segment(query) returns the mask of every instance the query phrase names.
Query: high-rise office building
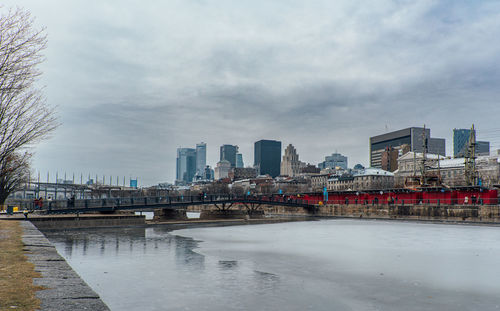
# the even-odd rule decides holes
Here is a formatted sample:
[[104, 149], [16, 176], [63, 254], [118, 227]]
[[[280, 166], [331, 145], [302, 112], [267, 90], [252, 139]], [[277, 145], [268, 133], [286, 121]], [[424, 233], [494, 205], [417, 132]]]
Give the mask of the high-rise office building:
[[301, 169], [307, 165], [299, 160], [299, 156], [295, 148], [292, 144], [289, 144], [285, 150], [284, 154], [282, 158], [281, 165], [280, 174], [284, 176], [288, 176], [293, 177], [298, 175], [301, 173]]
[[192, 182], [194, 176], [196, 172], [196, 150], [192, 148], [177, 148], [176, 171], [176, 184], [186, 184]]
[[206, 180], [213, 180], [214, 178], [214, 171], [211, 167], [207, 165], [204, 170], [203, 179]]
[[243, 158], [241, 153], [237, 153], [236, 158], [236, 168], [243, 168], [244, 166]]
[[281, 154], [281, 142], [272, 140], [261, 140], [254, 143], [254, 165], [259, 175], [269, 174], [272, 178], [273, 177], [279, 176], [280, 172]]
[[335, 169], [336, 167], [340, 167], [342, 169], [347, 169], [348, 165], [348, 158], [338, 153], [334, 153], [330, 156], [326, 156], [324, 161], [318, 164], [319, 169], [324, 169], [328, 168]]
[[430, 128], [412, 127], [376, 136], [370, 138], [370, 167], [382, 168], [382, 153], [389, 147], [398, 149], [405, 145], [410, 146], [410, 151], [417, 152], [423, 152], [424, 146], [424, 142], [427, 148], [427, 152], [433, 154], [437, 154], [445, 156], [445, 139], [439, 138], [430, 138]]
[[225, 160], [230, 162], [232, 168], [236, 167], [236, 156], [238, 152], [238, 146], [232, 145], [224, 145], [220, 147], [220, 161], [221, 161]]
[[231, 164], [229, 161], [225, 160], [222, 160], [217, 163], [215, 168], [214, 171], [214, 179], [217, 180], [223, 179], [228, 177], [231, 169]]
[[[471, 133], [471, 129], [453, 129], [453, 156], [456, 158], [465, 156], [468, 146], [469, 138]], [[476, 155], [489, 155], [490, 151], [490, 143], [487, 141], [476, 141], [476, 145], [475, 150]]]
[[206, 165], [206, 143], [200, 142], [202, 143], [196, 144], [196, 174], [200, 176], [203, 176]]

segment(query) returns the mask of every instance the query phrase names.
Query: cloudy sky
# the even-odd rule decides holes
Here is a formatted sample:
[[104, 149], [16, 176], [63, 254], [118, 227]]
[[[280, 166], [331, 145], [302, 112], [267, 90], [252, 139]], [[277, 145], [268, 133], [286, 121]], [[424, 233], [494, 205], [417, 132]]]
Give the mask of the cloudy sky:
[[262, 139], [281, 139], [284, 149], [290, 142], [296, 147], [301, 160], [316, 164], [327, 155], [337, 151], [349, 157], [349, 165], [368, 164], [368, 137], [407, 127], [427, 125], [433, 137], [446, 137], [447, 153], [452, 153], [452, 128], [468, 128], [475, 122], [480, 140], [490, 140], [493, 148], [500, 148], [500, 1], [357, 1], [353, 0], [319, 1], [233, 1], [227, 0], [117, 1], [73, 1], [3, 0], [3, 10], [17, 5], [29, 10], [36, 19], [36, 25], [46, 27], [48, 44], [41, 82], [49, 104], [56, 106], [61, 125], [52, 138], [36, 146], [33, 167], [45, 177], [47, 173], [95, 175], [138, 177], [141, 186], [174, 181], [176, 151], [177, 147], [193, 147], [202, 140], [207, 143], [207, 163], [213, 166], [217, 162], [219, 146], [223, 144], [237, 144], [243, 154], [245, 165], [253, 165], [253, 142]]

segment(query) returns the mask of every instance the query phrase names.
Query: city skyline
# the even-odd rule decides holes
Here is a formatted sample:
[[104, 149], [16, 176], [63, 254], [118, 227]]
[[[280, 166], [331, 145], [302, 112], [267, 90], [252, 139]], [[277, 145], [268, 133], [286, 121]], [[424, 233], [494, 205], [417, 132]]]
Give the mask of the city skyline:
[[50, 139], [35, 146], [33, 171], [86, 175], [138, 176], [142, 185], [175, 180], [176, 149], [180, 146], [193, 146], [201, 141], [207, 143], [207, 163], [215, 164], [220, 146], [229, 142], [238, 145], [247, 165], [253, 162], [253, 143], [261, 139], [275, 139], [295, 146], [303, 161], [317, 165], [327, 155], [337, 151], [349, 157], [349, 163], [369, 165], [368, 137], [408, 127], [429, 127], [434, 137], [446, 138], [446, 155], [452, 155], [452, 128], [468, 128], [475, 123], [479, 140], [490, 141], [491, 152], [500, 148], [500, 131], [497, 120], [499, 114], [500, 46], [496, 39], [500, 34], [499, 3], [485, 1], [469, 3], [449, 1], [412, 3], [373, 1], [369, 3], [352, 1], [316, 2], [300, 6], [293, 2], [272, 3], [260, 1], [249, 3], [219, 2], [124, 3], [111, 1], [100, 3], [21, 0], [6, 0], [2, 10], [17, 6], [27, 8], [36, 20], [35, 25], [47, 28], [48, 44], [40, 82], [50, 105], [56, 106], [62, 125]]

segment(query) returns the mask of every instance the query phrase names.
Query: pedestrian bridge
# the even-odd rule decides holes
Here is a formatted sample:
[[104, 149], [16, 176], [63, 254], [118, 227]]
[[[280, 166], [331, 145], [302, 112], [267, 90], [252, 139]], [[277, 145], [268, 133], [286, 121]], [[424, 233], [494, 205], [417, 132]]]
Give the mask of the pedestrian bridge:
[[103, 212], [126, 211], [150, 211], [158, 209], [185, 210], [187, 206], [200, 205], [213, 205], [217, 208], [223, 210], [227, 210], [234, 206], [243, 205], [249, 210], [257, 210], [263, 205], [275, 205], [301, 207], [309, 209], [314, 209], [315, 205], [310, 201], [278, 195], [260, 196], [237, 196], [225, 194], [221, 195], [187, 196], [168, 196], [146, 197], [124, 197], [93, 199], [75, 199], [44, 201], [42, 207], [36, 207], [32, 201], [26, 201], [20, 204], [23, 208], [31, 210], [40, 210], [52, 214]]

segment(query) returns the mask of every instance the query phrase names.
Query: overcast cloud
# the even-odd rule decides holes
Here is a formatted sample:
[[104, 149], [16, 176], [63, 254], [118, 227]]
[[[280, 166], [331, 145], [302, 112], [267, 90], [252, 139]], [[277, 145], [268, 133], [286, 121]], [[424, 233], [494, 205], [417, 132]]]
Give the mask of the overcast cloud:
[[37, 146], [33, 168], [45, 173], [73, 174], [138, 177], [141, 185], [175, 180], [176, 147], [193, 147], [202, 140], [207, 143], [207, 163], [214, 166], [218, 159], [219, 145], [238, 144], [246, 165], [253, 165], [253, 143], [260, 139], [281, 139], [284, 148], [290, 143], [295, 145], [302, 161], [317, 164], [327, 155], [337, 151], [348, 156], [350, 167], [357, 163], [368, 164], [368, 138], [386, 131], [427, 124], [433, 137], [446, 137], [447, 153], [452, 151], [452, 128], [469, 127], [474, 122], [479, 130], [479, 139], [490, 140], [493, 148], [500, 148], [500, 3], [496, 1], [225, 1], [195, 0], [161, 1], [7, 1], [2, 8], [19, 5], [31, 11], [38, 25], [46, 27], [49, 40], [42, 81], [49, 104], [57, 106], [62, 125], [53, 137]]

